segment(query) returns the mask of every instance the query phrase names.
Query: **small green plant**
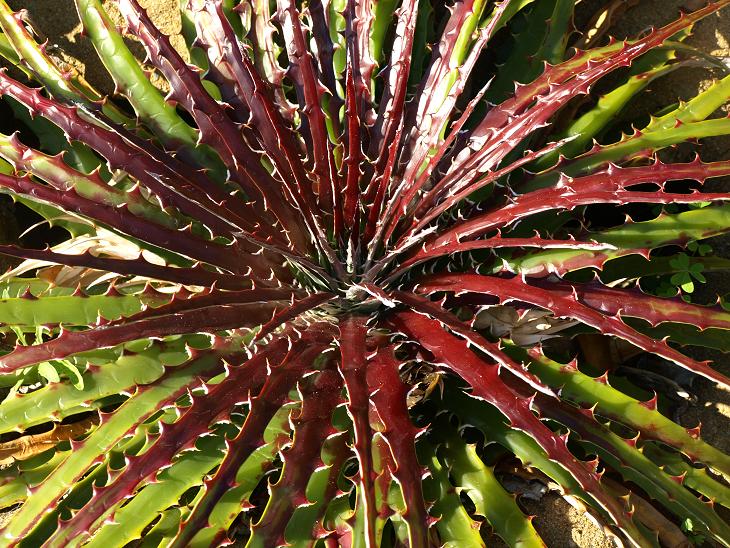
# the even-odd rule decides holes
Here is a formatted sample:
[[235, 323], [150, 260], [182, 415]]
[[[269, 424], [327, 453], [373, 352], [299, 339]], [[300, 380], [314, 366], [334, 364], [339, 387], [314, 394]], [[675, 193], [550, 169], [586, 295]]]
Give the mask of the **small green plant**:
[[[699, 58], [683, 41], [695, 22], [730, 3], [717, 0], [635, 40], [607, 42], [584, 50], [572, 47], [574, 0], [334, 1], [186, 0], [181, 3], [189, 51], [182, 57], [134, 0], [119, 0], [127, 31], [119, 31], [97, 0], [75, 0], [86, 33], [117, 86], [114, 95], [104, 96], [62, 66], [33, 38], [24, 18], [0, 0], [0, 52], [15, 68], [0, 74], [0, 91], [23, 130], [0, 137], [1, 189], [69, 234], [64, 242], [46, 250], [2, 244], [0, 252], [23, 260], [1, 281], [0, 328], [15, 346], [0, 357], [0, 384], [9, 391], [0, 405], [1, 448], [9, 452], [0, 485], [0, 504], [11, 511], [0, 537], [2, 546], [215, 546], [244, 541], [250, 546], [481, 546], [490, 531], [512, 546], [544, 546], [530, 519], [502, 483], [499, 464], [511, 461], [541, 473], [628, 545], [656, 546], [658, 529], [631, 500], [651, 500], [693, 536], [730, 546], [730, 527], [712, 506], [730, 507], [730, 457], [659, 412], [662, 399], [640, 390], [618, 370], [594, 371], [547, 340], [587, 330], [616, 338], [726, 387], [730, 381], [711, 366], [681, 353], [678, 343], [729, 349], [730, 313], [719, 306], [705, 307], [640, 291], [642, 276], [668, 276], [688, 293], [707, 271], [729, 266], [693, 243], [730, 230], [730, 194], [698, 191], [705, 179], [730, 175], [730, 161], [664, 163], [656, 151], [690, 140], [730, 134], [730, 119], [710, 116], [730, 98], [730, 76], [620, 137], [622, 109], [651, 82]], [[599, 228], [591, 211], [599, 203], [624, 217], [628, 204], [660, 205], [654, 217]], [[148, 56], [144, 66], [130, 53], [124, 34], [141, 41]], [[148, 80], [147, 68], [168, 82], [167, 96]], [[595, 98], [590, 90], [614, 72], [611, 88]]]

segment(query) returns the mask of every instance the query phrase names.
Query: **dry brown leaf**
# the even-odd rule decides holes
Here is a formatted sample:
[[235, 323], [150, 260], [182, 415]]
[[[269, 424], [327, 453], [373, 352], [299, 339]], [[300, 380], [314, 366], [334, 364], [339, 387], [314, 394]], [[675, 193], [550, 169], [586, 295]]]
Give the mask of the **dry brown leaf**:
[[78, 422], [67, 424], [56, 424], [52, 430], [38, 434], [26, 435], [4, 443], [0, 443], [0, 465], [12, 464], [15, 460], [24, 460], [41, 453], [53, 447], [59, 443], [77, 438], [85, 434], [99, 422], [98, 414]]

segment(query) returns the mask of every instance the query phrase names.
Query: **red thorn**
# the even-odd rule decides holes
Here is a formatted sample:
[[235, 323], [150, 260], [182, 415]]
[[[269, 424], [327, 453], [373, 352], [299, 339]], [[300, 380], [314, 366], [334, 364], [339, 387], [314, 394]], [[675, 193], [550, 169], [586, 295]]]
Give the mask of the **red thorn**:
[[650, 400], [644, 401], [639, 402], [640, 404], [641, 405], [652, 411], [656, 411], [657, 408], [658, 396], [656, 392], [653, 392], [653, 396]]
[[686, 429], [688, 435], [694, 439], [699, 439], [702, 425], [701, 422], [695, 427]]

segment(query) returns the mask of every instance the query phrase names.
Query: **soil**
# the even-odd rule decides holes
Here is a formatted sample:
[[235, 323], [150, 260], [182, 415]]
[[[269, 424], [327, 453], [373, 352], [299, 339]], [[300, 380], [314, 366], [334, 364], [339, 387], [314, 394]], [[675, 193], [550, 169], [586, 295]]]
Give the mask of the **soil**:
[[[9, 0], [8, 4], [15, 10], [26, 9], [30, 17], [31, 24], [40, 37], [48, 39], [56, 54], [77, 71], [93, 86], [105, 93], [111, 93], [115, 87], [96, 54], [91, 43], [83, 35], [74, 0]], [[140, 0], [140, 4], [144, 7], [157, 27], [171, 37], [172, 45], [182, 53], [186, 54], [184, 39], [181, 35], [181, 23], [178, 0]], [[123, 20], [117, 9], [117, 2], [113, 0], [105, 0], [103, 4], [113, 21], [119, 26], [123, 26]], [[130, 40], [128, 42], [132, 50], [140, 59], [144, 59], [144, 51], [140, 45]], [[165, 84], [160, 77], [152, 81], [164, 88]]]
[[[7, 0], [14, 9], [26, 8], [37, 31], [59, 49], [58, 54], [92, 84], [105, 92], [112, 91], [113, 85], [89, 43], [82, 35], [73, 0]], [[545, 496], [539, 504], [531, 503], [527, 511], [536, 515], [535, 526], [551, 548], [610, 548], [616, 544], [584, 513], [575, 509], [559, 496], [552, 493]], [[730, 392], [701, 381], [695, 385], [699, 402], [680, 419], [688, 426], [696, 426], [698, 419], [703, 424], [703, 438], [720, 449], [730, 453]], [[712, 82], [714, 74], [700, 68], [685, 68], [651, 85], [651, 93], [645, 94], [636, 107], [651, 111], [681, 99], [689, 99]], [[654, 25], [660, 25], [675, 19], [681, 7], [698, 7], [698, 0], [639, 0], [609, 32], [617, 38], [636, 36]], [[720, 58], [730, 67], [730, 8], [699, 22], [688, 43]], [[158, 26], [166, 33], [173, 36], [173, 43], [180, 51], [184, 51], [177, 0], [140, 0]], [[714, 274], [708, 277], [708, 284], [698, 291], [697, 297], [707, 302], [714, 301], [717, 295], [730, 294], [730, 274]], [[727, 159], [730, 155], [730, 138], [705, 140], [699, 150], [704, 160]], [[723, 372], [730, 375], [730, 361], [727, 356], [709, 352], [696, 352], [698, 358], [713, 359]], [[716, 253], [730, 258], [730, 238], [716, 238], [711, 242]], [[599, 0], [583, 0], [578, 7], [584, 17], [606, 2]], [[113, 0], [103, 2], [117, 22], [121, 23]], [[670, 154], [677, 159], [686, 160], [690, 152], [681, 147]], [[730, 191], [730, 182], [715, 183], [714, 191]], [[143, 56], [142, 49], [131, 41], [134, 52]], [[6, 224], [0, 227], [0, 234], [5, 230]]]

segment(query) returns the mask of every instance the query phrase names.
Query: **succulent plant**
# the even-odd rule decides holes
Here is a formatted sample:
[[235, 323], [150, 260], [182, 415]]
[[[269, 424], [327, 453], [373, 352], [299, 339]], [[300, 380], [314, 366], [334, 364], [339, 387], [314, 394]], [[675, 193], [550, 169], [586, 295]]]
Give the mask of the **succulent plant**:
[[[4, 546], [215, 546], [246, 541], [248, 546], [481, 546], [493, 532], [511, 546], [544, 546], [521, 502], [506, 489], [505, 465], [547, 478], [562, 494], [631, 546], [655, 546], [661, 532], [638, 508], [650, 498], [658, 509], [688, 522], [695, 537], [730, 545], [730, 528], [714, 505], [730, 507], [730, 457], [668, 418], [663, 395], [651, 394], [616, 369], [601, 369], [559, 342], [588, 333], [617, 340], [726, 387], [730, 381], [708, 363], [689, 358], [678, 345], [703, 345], [729, 351], [730, 311], [651, 293], [641, 277], [660, 274], [684, 286], [690, 273], [727, 268], [727, 260], [694, 251], [699, 240], [730, 231], [730, 194], [699, 191], [704, 180], [730, 175], [730, 161], [671, 163], [658, 152], [677, 143], [730, 134], [730, 119], [711, 117], [730, 97], [730, 76], [629, 128], [623, 109], [655, 79], [705, 58], [683, 42], [695, 22], [730, 3], [717, 0], [637, 39], [575, 42], [572, 0], [332, 1], [182, 0], [186, 52], [177, 51], [135, 0], [118, 0], [126, 29], [119, 30], [98, 0], [75, 0], [81, 22], [117, 88], [109, 97], [95, 90], [35, 37], [26, 17], [0, 0], [0, 51], [12, 68], [0, 74], [0, 90], [21, 132], [0, 136], [0, 188], [68, 236], [46, 250], [5, 244], [0, 253], [23, 260], [2, 278], [0, 382], [6, 395], [0, 406], [0, 502], [8, 511], [0, 542]], [[596, 204], [626, 220], [602, 225]], [[147, 58], [141, 63], [130, 51], [130, 36], [142, 43]]]

